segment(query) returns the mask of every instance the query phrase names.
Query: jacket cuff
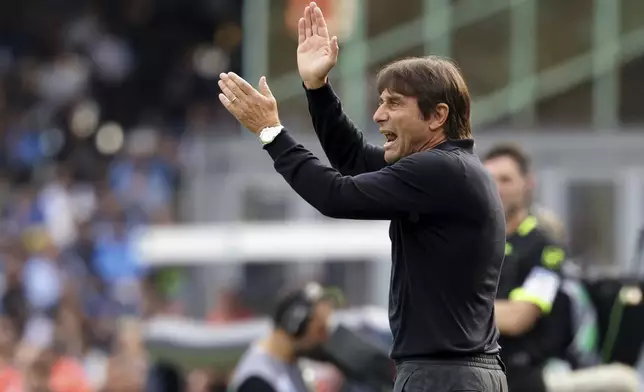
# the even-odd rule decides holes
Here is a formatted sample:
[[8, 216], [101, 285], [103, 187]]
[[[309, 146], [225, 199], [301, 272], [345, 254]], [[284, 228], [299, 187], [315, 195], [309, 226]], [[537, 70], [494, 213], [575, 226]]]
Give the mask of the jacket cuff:
[[275, 138], [272, 142], [267, 144], [262, 147], [266, 150], [274, 161], [275, 161], [282, 155], [293, 147], [297, 146], [297, 142], [295, 140], [288, 132], [285, 127]]
[[323, 101], [336, 101], [336, 95], [330, 83], [328, 82], [324, 85], [316, 89], [308, 89], [302, 82], [302, 85], [305, 90], [306, 95], [309, 100], [318, 102]]

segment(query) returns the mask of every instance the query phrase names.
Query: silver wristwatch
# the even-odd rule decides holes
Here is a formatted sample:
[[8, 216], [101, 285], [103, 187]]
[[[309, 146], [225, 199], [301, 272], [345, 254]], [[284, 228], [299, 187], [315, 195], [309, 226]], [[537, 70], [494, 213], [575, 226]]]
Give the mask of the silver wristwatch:
[[262, 144], [266, 145], [272, 142], [283, 129], [284, 127], [280, 125], [279, 126], [269, 127], [262, 129], [259, 134], [259, 138]]

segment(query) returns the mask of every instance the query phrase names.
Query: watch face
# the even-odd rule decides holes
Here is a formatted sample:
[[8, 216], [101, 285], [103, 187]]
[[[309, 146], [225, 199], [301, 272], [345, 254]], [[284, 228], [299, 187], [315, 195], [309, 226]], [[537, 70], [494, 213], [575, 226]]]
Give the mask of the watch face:
[[274, 132], [265, 132], [261, 134], [260, 139], [263, 143], [267, 143], [273, 140], [274, 136]]
[[281, 129], [282, 128], [268, 128], [270, 129], [266, 129], [260, 133], [260, 140], [264, 143], [268, 143], [274, 140], [274, 139]]

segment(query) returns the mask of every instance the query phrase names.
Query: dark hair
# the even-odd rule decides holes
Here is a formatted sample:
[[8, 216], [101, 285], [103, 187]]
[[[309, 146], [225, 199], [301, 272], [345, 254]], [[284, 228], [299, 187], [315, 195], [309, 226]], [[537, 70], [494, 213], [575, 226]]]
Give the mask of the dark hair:
[[531, 160], [529, 155], [518, 145], [510, 143], [502, 143], [494, 146], [483, 156], [483, 161], [487, 161], [496, 158], [507, 157], [514, 161], [517, 165], [522, 175], [527, 175], [531, 169]]
[[377, 74], [377, 89], [380, 94], [386, 89], [402, 95], [417, 98], [418, 106], [423, 116], [427, 118], [435, 109], [436, 105], [443, 103], [449, 107], [449, 113], [445, 125], [445, 132], [448, 139], [466, 139], [472, 137], [470, 121], [470, 96], [464, 79], [457, 65], [449, 59], [438, 56], [429, 56], [401, 59], [386, 66]]
[[279, 326], [288, 311], [294, 304], [298, 303], [303, 303], [308, 302], [302, 290], [298, 288], [287, 291], [278, 294], [278, 298], [272, 312], [272, 318], [275, 325]]
[[[316, 305], [323, 302], [335, 303], [336, 299], [334, 294], [328, 291], [316, 282], [311, 282], [303, 287], [292, 289], [287, 289], [278, 294], [278, 299], [272, 315], [273, 325], [287, 331], [292, 335], [296, 336], [303, 332], [311, 317], [311, 313]], [[305, 317], [300, 320], [296, 319], [303, 316]]]

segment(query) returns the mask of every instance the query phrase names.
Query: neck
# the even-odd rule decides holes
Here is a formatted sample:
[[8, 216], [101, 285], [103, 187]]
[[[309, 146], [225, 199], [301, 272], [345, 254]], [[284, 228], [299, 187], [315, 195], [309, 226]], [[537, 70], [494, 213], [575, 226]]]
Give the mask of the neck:
[[289, 363], [294, 362], [296, 359], [292, 339], [282, 331], [275, 330], [266, 338], [259, 342], [259, 346], [265, 350], [270, 355], [284, 362]]
[[423, 146], [420, 150], [421, 151], [425, 151], [430, 150], [434, 148], [447, 140], [446, 136], [442, 133], [441, 135], [434, 138], [428, 140]]
[[506, 217], [506, 232], [508, 235], [514, 233], [518, 228], [523, 221], [527, 218], [528, 214], [528, 208], [521, 208], [512, 214], [511, 214]]

